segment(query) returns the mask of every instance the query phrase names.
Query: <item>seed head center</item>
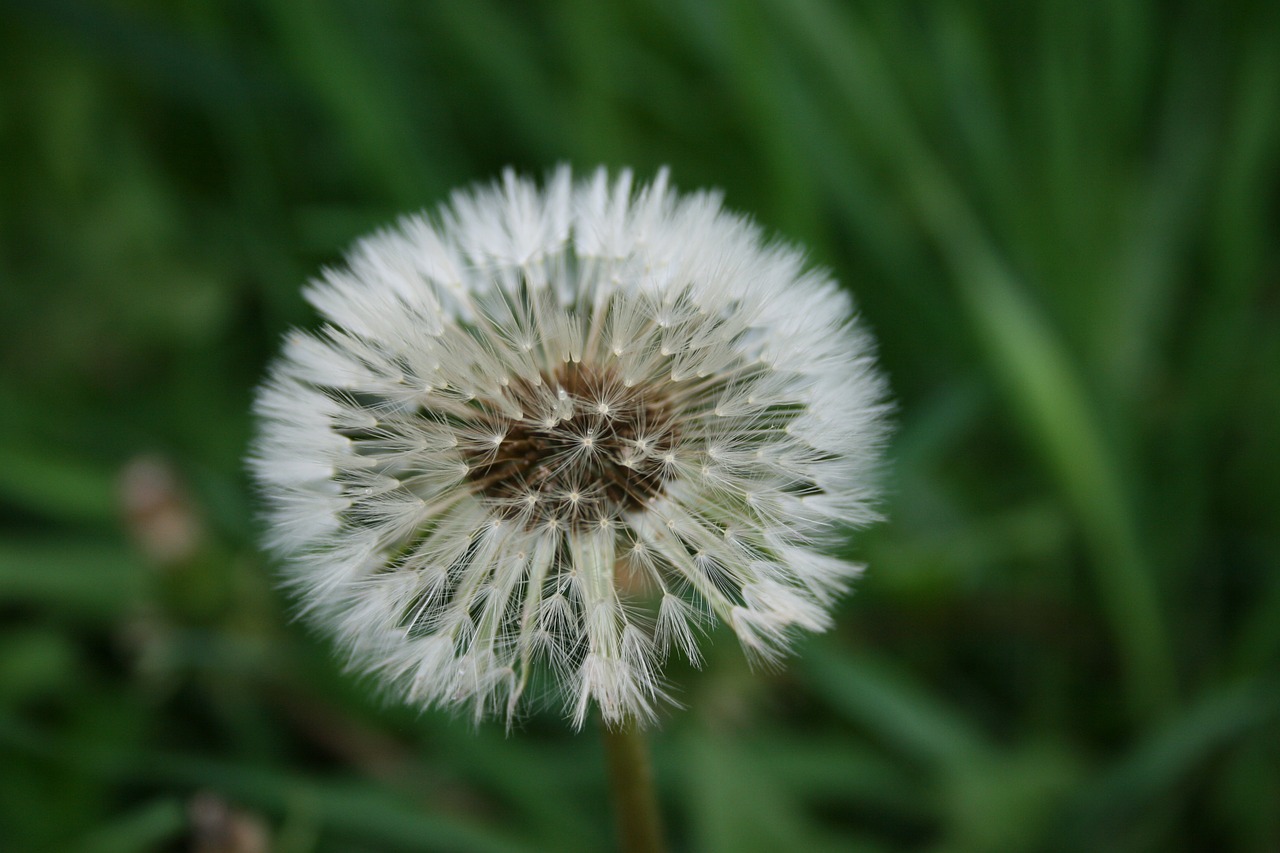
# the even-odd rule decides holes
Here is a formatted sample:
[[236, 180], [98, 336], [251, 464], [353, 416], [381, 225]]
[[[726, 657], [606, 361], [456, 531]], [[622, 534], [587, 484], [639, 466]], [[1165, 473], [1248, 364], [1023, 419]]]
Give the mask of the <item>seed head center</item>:
[[463, 453], [472, 487], [499, 517], [521, 520], [531, 529], [559, 519], [575, 530], [601, 526], [623, 512], [638, 509], [661, 493], [671, 476], [678, 428], [670, 410], [668, 389], [641, 384], [627, 387], [614, 370], [570, 362], [535, 383], [513, 380], [504, 390], [524, 416], [514, 419], [497, 413], [500, 407], [485, 408], [481, 428], [501, 440], [488, 445], [470, 445]]

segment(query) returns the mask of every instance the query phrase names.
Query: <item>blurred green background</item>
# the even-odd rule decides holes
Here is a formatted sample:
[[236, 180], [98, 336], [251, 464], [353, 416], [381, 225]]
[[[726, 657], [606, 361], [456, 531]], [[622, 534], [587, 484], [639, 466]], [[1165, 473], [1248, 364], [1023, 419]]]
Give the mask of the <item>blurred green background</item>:
[[830, 634], [806, 641], [783, 672], [750, 673], [730, 636], [712, 636], [705, 671], [672, 673], [684, 704], [652, 739], [674, 847], [690, 851], [1280, 851], [1280, 5], [1273, 2], [677, 0], [399, 3], [267, 0], [0, 1], [0, 851], [593, 851], [613, 844], [598, 738], [572, 734], [555, 712], [531, 717], [517, 733], [385, 705], [291, 619], [256, 543], [255, 502], [242, 468], [252, 390], [285, 329], [314, 322], [298, 287], [359, 235], [510, 165], [541, 174], [556, 163], [634, 165], [643, 177], [669, 163], [681, 188], [715, 185], [772, 231], [803, 243], [855, 291], [900, 403], [883, 525], [856, 538], [853, 552], [871, 566]]

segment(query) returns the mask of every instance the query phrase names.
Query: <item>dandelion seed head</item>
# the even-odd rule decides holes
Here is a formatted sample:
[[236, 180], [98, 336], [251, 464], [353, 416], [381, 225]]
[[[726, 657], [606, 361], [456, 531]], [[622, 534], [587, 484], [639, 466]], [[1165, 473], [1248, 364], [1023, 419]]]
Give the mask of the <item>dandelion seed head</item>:
[[872, 361], [872, 341], [853, 316], [849, 298], [791, 247], [767, 241], [750, 221], [724, 211], [717, 193], [677, 194], [663, 172], [648, 186], [602, 170], [578, 182], [562, 168], [540, 186], [509, 172], [496, 185], [459, 192], [434, 214], [412, 216], [355, 244], [342, 267], [322, 273], [304, 292], [325, 320], [319, 332], [291, 332], [256, 400], [260, 429], [249, 463], [269, 505], [269, 539], [306, 614], [333, 634], [356, 670], [371, 674], [405, 702], [464, 710], [476, 718], [518, 716], [537, 692], [555, 699], [578, 726], [595, 707], [608, 723], [651, 720], [667, 701], [661, 666], [671, 652], [699, 663], [698, 636], [716, 620], [731, 626], [752, 659], [775, 662], [799, 631], [824, 631], [833, 599], [861, 569], [828, 555], [844, 530], [874, 521], [874, 473], [885, 436], [886, 388]]

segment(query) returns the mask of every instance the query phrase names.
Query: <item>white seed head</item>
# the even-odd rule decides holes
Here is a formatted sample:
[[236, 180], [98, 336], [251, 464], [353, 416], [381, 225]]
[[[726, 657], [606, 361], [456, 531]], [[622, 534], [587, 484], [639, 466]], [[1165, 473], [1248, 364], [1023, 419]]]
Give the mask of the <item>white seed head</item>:
[[874, 471], [885, 435], [886, 390], [846, 295], [793, 248], [767, 242], [751, 222], [722, 210], [717, 193], [678, 195], [664, 173], [636, 190], [628, 171], [611, 180], [603, 170], [576, 184], [563, 167], [541, 187], [508, 171], [499, 184], [458, 193], [434, 215], [413, 216], [356, 244], [342, 268], [327, 271], [305, 291], [326, 322], [318, 333], [292, 332], [256, 399], [261, 428], [249, 462], [269, 505], [269, 538], [307, 614], [334, 635], [358, 670], [373, 674], [396, 695], [421, 706], [443, 705], [512, 719], [534, 693], [556, 698], [578, 726], [594, 706], [608, 723], [651, 720], [666, 698], [660, 666], [673, 649], [698, 664], [697, 635], [715, 619], [730, 625], [752, 658], [776, 660], [798, 630], [823, 631], [833, 599], [860, 568], [827, 555], [842, 529], [874, 521]]

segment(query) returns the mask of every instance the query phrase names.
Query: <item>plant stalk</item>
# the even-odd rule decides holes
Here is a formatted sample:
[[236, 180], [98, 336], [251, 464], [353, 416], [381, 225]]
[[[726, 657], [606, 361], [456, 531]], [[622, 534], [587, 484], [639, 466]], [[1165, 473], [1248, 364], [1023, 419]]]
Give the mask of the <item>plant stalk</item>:
[[647, 742], [643, 732], [631, 719], [614, 728], [602, 723], [602, 734], [608, 760], [610, 781], [613, 794], [617, 832], [621, 853], [664, 853], [665, 849]]

